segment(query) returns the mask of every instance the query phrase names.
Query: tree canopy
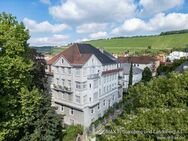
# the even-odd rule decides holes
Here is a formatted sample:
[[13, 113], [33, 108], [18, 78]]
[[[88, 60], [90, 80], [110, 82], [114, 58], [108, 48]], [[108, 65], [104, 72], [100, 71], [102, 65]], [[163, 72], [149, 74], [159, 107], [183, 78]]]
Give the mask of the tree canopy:
[[61, 117], [55, 113], [55, 109], [51, 108], [50, 101], [50, 95], [45, 89], [43, 84], [45, 80], [44, 68], [44, 64], [40, 61], [36, 59], [36, 51], [32, 55], [32, 50], [28, 46], [27, 40], [29, 39], [29, 34], [22, 22], [21, 24], [14, 16], [5, 13], [1, 13], [0, 16], [0, 76], [0, 140], [43, 140], [48, 141], [59, 139], [61, 138], [61, 133], [62, 129], [61, 124]]
[[143, 69], [145, 70], [142, 72], [142, 80], [145, 82], [150, 81], [152, 78], [152, 74], [151, 70], [147, 67]]
[[137, 85], [132, 87], [129, 91], [124, 100], [125, 102], [124, 113], [116, 120], [110, 123], [106, 127], [106, 131], [103, 135], [98, 137], [98, 140], [121, 141], [121, 140], [126, 141], [132, 141], [136, 140], [145, 141], [166, 140], [170, 139], [171, 140], [176, 140], [180, 139], [183, 140], [187, 140], [188, 136], [188, 72], [181, 74], [175, 73], [171, 73], [165, 77], [159, 77], [153, 79], [147, 83], [141, 83]]

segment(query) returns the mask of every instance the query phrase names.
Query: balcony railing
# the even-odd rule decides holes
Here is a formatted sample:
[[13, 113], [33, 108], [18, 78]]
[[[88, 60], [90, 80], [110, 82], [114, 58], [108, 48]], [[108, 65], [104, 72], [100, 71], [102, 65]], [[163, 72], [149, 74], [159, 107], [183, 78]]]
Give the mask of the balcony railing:
[[95, 74], [92, 74], [87, 76], [88, 79], [94, 79], [99, 78], [99, 73]]
[[59, 85], [53, 84], [52, 87], [52, 89], [59, 91], [70, 93], [72, 93], [73, 92], [71, 88], [69, 87]]

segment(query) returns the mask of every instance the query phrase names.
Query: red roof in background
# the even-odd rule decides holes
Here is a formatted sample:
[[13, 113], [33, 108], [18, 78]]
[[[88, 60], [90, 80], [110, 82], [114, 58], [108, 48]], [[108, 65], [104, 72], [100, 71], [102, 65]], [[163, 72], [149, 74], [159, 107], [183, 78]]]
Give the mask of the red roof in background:
[[53, 57], [48, 61], [48, 65], [52, 65], [55, 62], [61, 57], [64, 57], [70, 64], [75, 65], [80, 65], [80, 64], [82, 65], [90, 58], [92, 54], [80, 54], [79, 50], [77, 46], [77, 44], [73, 44], [73, 45], [66, 49], [62, 52], [58, 54]]
[[118, 57], [118, 59], [120, 62], [121, 63], [130, 63], [131, 62], [137, 64], [149, 64], [150, 62], [154, 62], [159, 60], [155, 57], [149, 56], [128, 56], [126, 57]]

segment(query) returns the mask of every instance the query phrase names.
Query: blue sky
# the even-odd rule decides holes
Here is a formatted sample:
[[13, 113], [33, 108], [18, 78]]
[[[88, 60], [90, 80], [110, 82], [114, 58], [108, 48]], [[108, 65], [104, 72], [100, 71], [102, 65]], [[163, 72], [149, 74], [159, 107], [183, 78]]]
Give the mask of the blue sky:
[[118, 36], [125, 36], [146, 35], [157, 34], [163, 31], [184, 29], [188, 29], [188, 0], [0, 0], [0, 12], [5, 12], [10, 13], [16, 16], [19, 21], [23, 21], [26, 27], [29, 29], [31, 37], [28, 42], [32, 45], [38, 46], [47, 45], [56, 45], [58, 46], [73, 42], [77, 42], [96, 39], [107, 38]]

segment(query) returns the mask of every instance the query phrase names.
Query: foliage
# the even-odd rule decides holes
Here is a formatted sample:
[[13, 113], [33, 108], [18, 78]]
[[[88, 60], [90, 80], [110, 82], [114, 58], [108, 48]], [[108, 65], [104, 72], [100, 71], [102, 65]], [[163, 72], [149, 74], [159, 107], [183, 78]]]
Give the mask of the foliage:
[[152, 78], [152, 74], [151, 70], [147, 67], [143, 69], [145, 70], [142, 72], [142, 81], [147, 82], [151, 80]]
[[183, 34], [188, 33], [188, 29], [183, 29], [185, 30], [178, 30], [172, 31], [162, 32], [161, 31], [160, 36], [165, 35], [179, 34]]
[[169, 139], [174, 140], [179, 139], [184, 140], [188, 140], [188, 100], [188, 71], [182, 74], [174, 73], [169, 74], [165, 77], [159, 77], [152, 80], [147, 83], [141, 83], [136, 86], [134, 86], [129, 90], [128, 95], [124, 97], [126, 102], [125, 104], [124, 115], [118, 118], [116, 122], [112, 122], [106, 126], [106, 131], [103, 135], [98, 137], [98, 140], [121, 141], [121, 140], [128, 141], [140, 140], [141, 141], [153, 141], [162, 139], [167, 140]]
[[72, 125], [68, 126], [68, 127], [65, 132], [64, 134], [63, 141], [75, 141], [76, 138], [78, 134], [82, 135], [83, 133], [83, 127], [80, 125]]
[[27, 40], [29, 39], [29, 34], [22, 23], [19, 23], [16, 18], [9, 14], [3, 13], [0, 16], [0, 45], [1, 49], [0, 54], [0, 140], [51, 140], [55, 140], [61, 138], [61, 133], [62, 129], [61, 124], [61, 119], [56, 113], [55, 115], [55, 110], [51, 108], [50, 101], [50, 96], [45, 90], [44, 84], [45, 80], [44, 65], [43, 61], [36, 59], [36, 52], [30, 53], [33, 51], [28, 48]]
[[178, 60], [173, 60], [175, 61], [171, 64], [166, 65], [162, 64], [160, 64], [160, 65], [157, 69], [157, 73], [158, 75], [163, 74], [167, 74], [174, 71], [175, 69], [183, 63], [188, 60], [187, 58], [182, 58]]
[[133, 82], [132, 83], [133, 79], [133, 66], [132, 61], [130, 65], [129, 77], [129, 81], [128, 85], [131, 86]]

